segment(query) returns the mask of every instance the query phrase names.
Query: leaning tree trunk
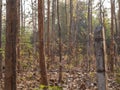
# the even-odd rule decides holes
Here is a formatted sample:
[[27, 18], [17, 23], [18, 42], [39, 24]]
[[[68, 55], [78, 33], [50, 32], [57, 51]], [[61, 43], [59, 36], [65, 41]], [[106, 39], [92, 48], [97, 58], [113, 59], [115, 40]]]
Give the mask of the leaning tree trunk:
[[17, 27], [17, 0], [7, 0], [7, 4], [6, 9], [7, 9], [6, 14], [6, 38], [5, 53], [5, 86], [4, 90], [16, 90], [16, 43]]
[[[1, 36], [2, 32], [2, 0], [0, 0], [0, 49], [2, 48]], [[1, 49], [0, 52], [0, 80], [2, 77], [2, 54]]]
[[41, 84], [47, 86], [48, 84], [47, 77], [46, 66], [44, 52], [44, 43], [43, 39], [44, 25], [44, 19], [42, 18], [44, 18], [43, 14], [44, 16], [43, 12], [44, 8], [43, 10], [43, 4], [44, 6], [43, 0], [38, 0], [38, 23], [39, 37], [39, 55], [40, 61], [39, 62], [40, 68], [41, 80]]

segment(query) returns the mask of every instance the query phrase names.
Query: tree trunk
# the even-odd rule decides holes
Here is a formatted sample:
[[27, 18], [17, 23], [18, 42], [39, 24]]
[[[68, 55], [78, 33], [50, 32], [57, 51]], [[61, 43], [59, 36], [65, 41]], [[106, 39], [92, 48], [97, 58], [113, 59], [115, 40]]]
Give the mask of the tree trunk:
[[92, 0], [89, 0], [88, 5], [88, 36], [89, 34], [88, 38], [88, 42], [87, 45], [88, 43], [87, 52], [88, 66], [88, 71], [90, 71], [91, 65], [91, 61], [93, 60], [92, 56], [93, 58], [93, 39], [92, 35], [93, 37], [92, 24]]
[[110, 51], [110, 58], [111, 56], [109, 63], [110, 66], [109, 67], [111, 72], [115, 71], [114, 70], [114, 14], [113, 16], [114, 8], [114, 2], [115, 4], [114, 0], [111, 0], [111, 38]]
[[25, 21], [26, 21], [25, 16], [26, 12], [25, 14], [25, 3], [26, 5], [25, 1], [27, 0], [24, 0], [24, 5], [23, 9], [24, 7], [23, 16], [24, 16], [23, 21], [23, 26], [25, 31], [25, 28], [26, 24]]
[[55, 28], [55, 24], [56, 12], [55, 14], [56, 10], [56, 0], [53, 0], [52, 5], [52, 35], [51, 33], [52, 37], [51, 35], [52, 39], [52, 43], [53, 41], [52, 45], [52, 49], [51, 54], [52, 52], [51, 59], [53, 62], [55, 58], [55, 55], [53, 55], [55, 50], [55, 39], [56, 33]]
[[36, 46], [37, 36], [36, 23], [36, 7], [35, 9], [36, 5], [35, 7], [36, 3], [36, 0], [34, 4], [34, 2], [35, 1], [31, 0], [32, 6], [32, 23], [33, 35], [33, 45], [34, 53], [35, 55], [37, 50], [35, 49], [37, 49]]
[[119, 36], [120, 34], [120, 0], [118, 0], [119, 8], [118, 19], [119, 31]]
[[95, 31], [94, 34], [94, 36], [95, 40], [94, 38], [95, 42], [95, 51], [96, 59], [97, 73], [97, 77], [98, 85], [97, 83], [98, 87], [98, 90], [108, 90], [107, 87], [107, 75], [106, 74], [107, 68], [106, 64], [107, 66], [106, 59], [106, 49], [105, 45], [106, 47], [105, 42], [104, 28], [102, 26], [98, 26]]
[[3, 90], [16, 90], [16, 44], [17, 28], [17, 0], [7, 0], [6, 10], [7, 8], [6, 15], [6, 39], [5, 54], [5, 89]]
[[16, 43], [17, 41], [16, 45], [17, 44], [16, 48], [17, 58], [17, 68], [19, 72], [20, 70], [20, 0], [17, 0], [17, 22], [18, 20], [17, 25], [17, 30], [18, 28], [17, 32]]
[[20, 0], [20, 4], [21, 12], [21, 29], [23, 29], [23, 0]]
[[47, 50], [48, 62], [48, 66], [47, 64], [49, 70], [50, 58], [50, 47], [49, 49], [50, 45], [50, 0], [47, 0], [48, 4], [47, 19]]
[[[2, 32], [2, 0], [0, 0], [0, 49], [2, 48], [2, 42], [1, 38]], [[2, 77], [2, 54], [1, 49], [0, 52], [0, 80]]]
[[61, 83], [62, 79], [62, 64], [61, 66], [62, 58], [62, 52], [61, 39], [61, 28], [60, 23], [59, 10], [59, 0], [57, 0], [57, 13], [58, 25], [59, 38], [59, 60], [60, 64], [59, 69], [59, 78], [58, 82]]
[[73, 26], [72, 28], [73, 18], [73, 0], [70, 0], [70, 16], [69, 20], [70, 18], [69, 31], [69, 41], [68, 46], [69, 46], [68, 50], [69, 48], [68, 53], [69, 51], [68, 55], [69, 53], [68, 58], [68, 64], [71, 64], [71, 60], [69, 60], [73, 58], [71, 57], [72, 53], [72, 34]]
[[43, 14], [44, 16], [43, 12], [44, 13], [43, 9], [44, 11], [43, 7], [44, 3], [43, 4], [43, 0], [38, 0], [38, 23], [39, 37], [39, 56], [40, 62], [39, 63], [40, 67], [41, 79], [41, 84], [47, 86], [48, 84], [47, 78], [46, 65], [44, 53], [44, 43], [43, 39], [44, 25], [44, 18]]

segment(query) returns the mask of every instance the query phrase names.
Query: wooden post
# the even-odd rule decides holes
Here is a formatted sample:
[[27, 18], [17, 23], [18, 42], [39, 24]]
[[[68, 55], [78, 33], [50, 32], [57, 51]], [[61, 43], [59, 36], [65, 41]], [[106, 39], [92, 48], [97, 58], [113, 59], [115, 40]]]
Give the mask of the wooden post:
[[97, 71], [97, 75], [98, 85], [98, 90], [108, 90], [107, 87], [107, 73], [106, 75], [107, 68], [106, 53], [105, 45], [106, 47], [105, 42], [104, 27], [100, 25], [100, 26], [97, 27], [94, 32], [95, 47], [96, 62], [97, 66], [96, 64]]

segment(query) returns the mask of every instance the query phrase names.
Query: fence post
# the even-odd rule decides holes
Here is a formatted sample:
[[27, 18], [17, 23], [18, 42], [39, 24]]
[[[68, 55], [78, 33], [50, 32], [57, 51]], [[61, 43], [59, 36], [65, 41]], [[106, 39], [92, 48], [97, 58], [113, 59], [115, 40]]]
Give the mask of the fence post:
[[95, 44], [94, 43], [95, 47], [95, 51], [96, 61], [97, 80], [98, 90], [108, 90], [107, 87], [107, 73], [106, 75], [107, 67], [106, 50], [105, 45], [106, 47], [105, 42], [105, 40], [104, 27], [100, 25], [101, 26], [97, 26], [94, 32], [94, 36]]

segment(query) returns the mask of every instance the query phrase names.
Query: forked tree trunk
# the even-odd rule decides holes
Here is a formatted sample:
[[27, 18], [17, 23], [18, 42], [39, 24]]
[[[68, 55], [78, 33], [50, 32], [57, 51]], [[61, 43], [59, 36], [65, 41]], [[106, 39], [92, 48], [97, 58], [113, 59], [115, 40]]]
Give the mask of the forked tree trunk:
[[5, 53], [5, 86], [4, 90], [16, 90], [16, 44], [17, 28], [17, 0], [7, 0], [6, 10], [7, 8], [6, 15], [6, 38]]
[[38, 0], [38, 24], [39, 38], [39, 56], [40, 62], [39, 60], [40, 70], [41, 77], [40, 81], [41, 79], [41, 84], [47, 86], [48, 84], [47, 78], [46, 65], [44, 53], [44, 44], [43, 37], [44, 33], [43, 35], [44, 29], [44, 18], [43, 14], [44, 16], [43, 12], [44, 14], [43, 9], [44, 11], [43, 6], [44, 5], [43, 0]]

